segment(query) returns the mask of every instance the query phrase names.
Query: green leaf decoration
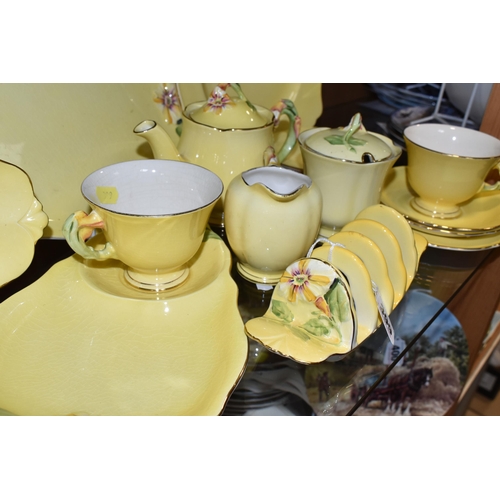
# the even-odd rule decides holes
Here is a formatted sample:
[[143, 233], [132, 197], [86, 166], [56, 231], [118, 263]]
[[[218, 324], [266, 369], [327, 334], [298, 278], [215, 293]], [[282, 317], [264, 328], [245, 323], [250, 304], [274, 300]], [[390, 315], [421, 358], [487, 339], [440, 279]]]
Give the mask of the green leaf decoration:
[[294, 317], [292, 313], [285, 302], [279, 301], [273, 299], [271, 302], [271, 310], [274, 315], [286, 322], [289, 323], [293, 322]]
[[287, 325], [287, 327], [290, 331], [290, 332], [296, 336], [300, 339], [307, 342], [308, 341], [310, 340], [310, 337], [305, 333], [300, 330], [302, 329], [289, 325]]
[[346, 290], [342, 282], [337, 279], [325, 296], [325, 298], [330, 308], [334, 320], [341, 323], [349, 320], [351, 315], [349, 298]]
[[360, 139], [352, 137], [348, 137], [341, 135], [334, 134], [323, 138], [328, 142], [333, 145], [344, 145], [348, 146], [351, 151], [356, 152], [354, 146], [360, 146], [365, 145], [367, 141]]
[[332, 135], [324, 138], [326, 141], [333, 145], [343, 145], [344, 143], [343, 136], [339, 135]]
[[331, 324], [325, 316], [327, 327], [321, 318], [310, 319], [305, 323], [302, 326], [305, 330], [313, 335], [318, 336], [325, 336], [329, 334], [331, 330]]

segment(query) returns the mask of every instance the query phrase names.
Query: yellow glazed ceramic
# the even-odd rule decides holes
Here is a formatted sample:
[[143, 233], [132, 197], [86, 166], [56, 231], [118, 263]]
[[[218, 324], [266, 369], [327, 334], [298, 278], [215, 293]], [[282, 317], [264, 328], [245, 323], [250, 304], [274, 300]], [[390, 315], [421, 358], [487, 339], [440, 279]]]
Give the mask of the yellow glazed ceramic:
[[424, 232], [434, 234], [439, 237], [458, 237], [462, 240], [468, 236], [486, 236], [486, 233], [496, 233], [500, 231], [500, 193], [493, 191], [483, 191], [461, 206], [461, 215], [453, 219], [445, 220], [439, 220], [430, 216], [423, 215], [411, 206], [411, 200], [415, 194], [407, 184], [407, 167], [398, 167], [393, 169], [387, 177], [385, 185], [382, 192], [381, 201], [385, 204], [394, 208], [405, 216], [414, 228]]
[[408, 289], [416, 274], [418, 264], [417, 261], [418, 260], [413, 231], [404, 217], [394, 209], [385, 205], [377, 204], [366, 208], [358, 214], [357, 218], [373, 220], [379, 222], [388, 228], [395, 236], [400, 246], [403, 259], [407, 274], [407, 280], [406, 289]]
[[165, 121], [174, 114], [177, 105], [171, 100], [172, 113], [168, 107], [164, 86], [158, 83], [130, 84], [51, 84], [0, 84], [0, 158], [17, 165], [27, 173], [36, 189], [36, 194], [49, 218], [49, 222], [42, 236], [62, 238], [62, 227], [67, 215], [77, 208], [83, 210], [88, 208], [78, 193], [82, 180], [92, 172], [104, 166], [123, 161], [150, 158], [151, 154], [150, 148], [142, 146], [142, 140], [129, 132], [145, 113], [163, 125], [170, 134], [175, 137], [175, 125]]
[[[78, 192], [83, 178], [99, 168], [123, 161], [152, 158], [151, 148], [139, 137], [129, 131], [146, 116], [162, 126], [177, 145], [179, 138], [176, 130], [185, 105], [207, 99], [215, 84], [192, 83], [182, 84], [152, 82], [148, 83], [92, 83], [86, 84], [68, 83], [52, 84], [20, 83], [0, 85], [0, 158], [21, 168], [28, 174], [36, 188], [36, 194], [50, 220], [43, 233], [44, 238], [63, 238], [62, 227], [67, 215], [77, 209], [86, 211], [88, 207]], [[301, 116], [303, 127], [312, 127], [322, 111], [321, 84], [286, 84], [247, 83], [242, 85], [250, 101], [268, 109], [284, 98], [294, 101]], [[288, 132], [288, 124], [283, 120], [275, 131], [276, 143], [281, 147]], [[302, 159], [297, 145], [286, 160], [287, 164], [300, 167]]]
[[[221, 180], [210, 171], [196, 165], [168, 160], [136, 160], [109, 166], [91, 174], [82, 182], [82, 194], [93, 209], [89, 215], [82, 212], [77, 212], [69, 216], [63, 229], [66, 238], [73, 250], [85, 258], [98, 260], [117, 259], [127, 265], [126, 278], [136, 287], [152, 289], [164, 289], [181, 284], [189, 274], [187, 263], [196, 253], [200, 247], [211, 210], [221, 195], [223, 188]], [[94, 229], [102, 229], [107, 242], [103, 249], [95, 249], [85, 244], [85, 239], [91, 235]]]
[[270, 305], [263, 317], [253, 318], [245, 323], [245, 328], [248, 335], [262, 344], [270, 350], [305, 364], [320, 362], [336, 354], [344, 354], [350, 351], [354, 344], [356, 333], [356, 315], [349, 284], [342, 272], [327, 262], [316, 258], [305, 258], [292, 263], [285, 271], [278, 285], [274, 288]]
[[[349, 125], [343, 129], [314, 128], [300, 133], [299, 143], [304, 160], [306, 174], [316, 182], [322, 191], [323, 199], [322, 225], [321, 234], [327, 237], [339, 230], [347, 223], [354, 219], [360, 211], [368, 206], [379, 203], [381, 191], [387, 173], [402, 153], [401, 148], [382, 135], [367, 131], [362, 127], [359, 113], [353, 119]], [[322, 142], [325, 146], [321, 147]]]
[[[190, 118], [195, 122], [223, 130], [231, 128], [238, 128], [243, 129], [263, 127], [267, 125], [274, 119], [265, 108], [258, 109], [244, 96], [238, 84], [218, 84], [212, 91], [206, 103], [202, 106], [195, 107], [190, 114]], [[237, 97], [231, 96], [228, 92], [229, 85], [238, 93]]]
[[221, 240], [212, 233], [208, 233], [198, 252], [190, 263], [191, 272], [183, 286], [158, 293], [137, 289], [128, 284], [123, 277], [123, 265], [116, 261], [85, 261], [75, 255], [55, 265], [37, 281], [0, 304], [0, 408], [16, 415], [218, 415], [243, 373], [247, 358], [248, 346], [243, 324], [237, 308], [237, 288], [230, 276], [231, 254]]
[[461, 205], [469, 200], [481, 190], [492, 190], [500, 188], [500, 181], [493, 186], [483, 183], [491, 168], [500, 169], [500, 139], [476, 130], [444, 124], [431, 124], [425, 123], [407, 127], [404, 132], [404, 139], [407, 147], [408, 159], [408, 168], [407, 172], [409, 184], [418, 195], [411, 200], [412, 207], [417, 211], [427, 216], [446, 219], [458, 217], [462, 214]]
[[[320, 83], [241, 83], [240, 85], [249, 101], [257, 105], [270, 109], [283, 99], [291, 100], [294, 104], [301, 119], [301, 125], [304, 130], [313, 127], [322, 112], [322, 87]], [[189, 104], [207, 100], [217, 83], [178, 83], [176, 85], [180, 101], [183, 109]], [[279, 149], [285, 143], [289, 130], [288, 124], [283, 119], [274, 130], [274, 137]], [[303, 169], [303, 159], [297, 144], [284, 161], [285, 165]], [[233, 95], [237, 95], [231, 88], [227, 91]]]
[[[475, 236], [462, 238], [456, 237], [451, 238], [446, 236], [442, 236], [438, 234], [431, 234], [426, 232], [421, 234], [428, 242], [428, 246], [442, 249], [460, 251], [479, 251], [496, 248], [500, 246], [500, 233], [488, 234], [481, 236]], [[417, 229], [415, 229], [415, 234], [419, 234]]]
[[304, 256], [314, 242], [319, 230], [322, 204], [321, 193], [318, 187], [306, 176], [290, 169], [277, 167], [261, 167], [249, 170], [234, 178], [227, 189], [225, 206], [226, 210], [225, 224], [227, 237], [231, 248], [238, 258], [237, 267], [239, 273], [246, 279], [253, 282], [274, 284], [279, 281], [284, 271], [291, 263]]
[[418, 260], [417, 264], [417, 268], [423, 253], [426, 249], [428, 245], [428, 240], [425, 236], [420, 234], [416, 231], [412, 231], [414, 232], [415, 245], [416, 245]]
[[[135, 134], [142, 136], [150, 143], [155, 158], [162, 158], [182, 160], [198, 164], [211, 170], [221, 178], [226, 189], [234, 177], [251, 168], [262, 166], [271, 162], [282, 163], [295, 145], [300, 126], [300, 119], [292, 101], [282, 100], [270, 110], [254, 105], [247, 100], [233, 98], [219, 85], [214, 90], [207, 101], [189, 104], [183, 112], [181, 136], [178, 145], [174, 144], [167, 133], [152, 120], [146, 120], [138, 124], [134, 129]], [[279, 151], [275, 152], [274, 128], [283, 116], [288, 116], [289, 130], [287, 139]], [[224, 194], [215, 207], [210, 220], [213, 224], [224, 225]], [[238, 84], [225, 84], [238, 89], [241, 94]]]
[[34, 248], [48, 222], [48, 217], [43, 211], [40, 203], [34, 195], [32, 186], [29, 178], [23, 170], [9, 163], [0, 161], [0, 286], [18, 277], [28, 268], [32, 261], [34, 253]]
[[312, 252], [312, 256], [330, 263], [344, 274], [348, 281], [351, 291], [354, 303], [358, 325], [357, 334], [355, 340], [355, 345], [359, 344], [369, 336], [376, 328], [380, 323], [379, 314], [377, 305], [371, 283], [371, 279], [368, 271], [361, 259], [352, 252], [340, 246], [332, 246], [326, 244], [317, 248]]
[[367, 164], [383, 161], [393, 156], [394, 153], [388, 142], [371, 133], [367, 132], [361, 122], [361, 116], [358, 112], [352, 119], [348, 127], [335, 130], [328, 129], [319, 130], [312, 134], [307, 136], [304, 141], [304, 146], [324, 156], [342, 161], [346, 161]]
[[345, 248], [355, 254], [361, 259], [368, 271], [371, 279], [377, 286], [379, 290], [385, 310], [390, 313], [394, 306], [394, 289], [389, 274], [387, 263], [383, 254], [373, 241], [360, 233], [349, 231], [341, 231], [329, 237], [330, 241], [344, 245]]
[[372, 240], [377, 245], [384, 255], [387, 265], [394, 292], [394, 309], [401, 300], [406, 292], [407, 276], [399, 243], [393, 233], [385, 226], [375, 221], [364, 219], [355, 219], [344, 226], [343, 231], [351, 231], [360, 233]]

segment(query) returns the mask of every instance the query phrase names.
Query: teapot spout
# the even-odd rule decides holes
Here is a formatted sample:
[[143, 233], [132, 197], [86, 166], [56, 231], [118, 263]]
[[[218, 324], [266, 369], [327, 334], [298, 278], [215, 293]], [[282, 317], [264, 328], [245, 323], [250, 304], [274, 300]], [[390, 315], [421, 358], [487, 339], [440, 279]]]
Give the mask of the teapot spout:
[[177, 149], [172, 140], [167, 133], [162, 127], [158, 126], [156, 122], [152, 120], [144, 120], [135, 127], [133, 131], [137, 135], [143, 136], [149, 143], [152, 149], [153, 153], [155, 159], [159, 159], [182, 160], [182, 159]]

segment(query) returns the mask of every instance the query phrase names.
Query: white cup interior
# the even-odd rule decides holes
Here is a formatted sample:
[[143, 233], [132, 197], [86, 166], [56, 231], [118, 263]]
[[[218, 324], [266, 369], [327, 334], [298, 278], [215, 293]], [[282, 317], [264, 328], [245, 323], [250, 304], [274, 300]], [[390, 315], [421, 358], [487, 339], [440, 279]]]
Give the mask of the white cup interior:
[[430, 150], [450, 155], [474, 158], [488, 158], [500, 156], [500, 140], [490, 135], [476, 130], [463, 127], [441, 124], [418, 124], [406, 128], [403, 135], [412, 142], [417, 145]]
[[280, 167], [260, 167], [246, 171], [241, 175], [246, 184], [251, 186], [257, 183], [261, 183], [277, 194], [286, 195], [294, 193], [304, 185], [309, 188], [312, 183], [311, 178], [298, 172]]
[[[223, 184], [220, 178], [212, 172], [204, 168], [193, 164], [171, 160], [138, 160], [114, 164], [94, 172], [84, 179], [81, 190], [85, 198], [94, 204], [111, 211], [128, 215], [151, 216], [174, 215], [194, 211], [209, 205], [219, 198], [223, 190]], [[110, 203], [101, 200], [99, 194], [108, 188], [114, 188], [115, 195]]]

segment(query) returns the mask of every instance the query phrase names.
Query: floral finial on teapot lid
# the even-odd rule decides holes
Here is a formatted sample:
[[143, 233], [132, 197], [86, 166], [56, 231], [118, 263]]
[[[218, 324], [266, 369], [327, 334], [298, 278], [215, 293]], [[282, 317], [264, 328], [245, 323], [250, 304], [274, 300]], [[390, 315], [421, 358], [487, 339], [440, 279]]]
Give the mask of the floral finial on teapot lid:
[[356, 113], [351, 120], [348, 126], [343, 128], [323, 130], [312, 135], [305, 140], [305, 145], [317, 153], [336, 159], [356, 162], [361, 163], [372, 163], [385, 160], [393, 154], [389, 146], [381, 139], [367, 131], [363, 125], [360, 113]]
[[[246, 97], [238, 84], [232, 83], [226, 83], [224, 84], [219, 84], [214, 88], [205, 104], [198, 107], [189, 114], [190, 118], [194, 121], [201, 124], [215, 127], [221, 129], [235, 129], [239, 128], [243, 129], [256, 128], [267, 125], [271, 119], [260, 112]], [[236, 93], [238, 97], [231, 97], [227, 91], [230, 86]]]

